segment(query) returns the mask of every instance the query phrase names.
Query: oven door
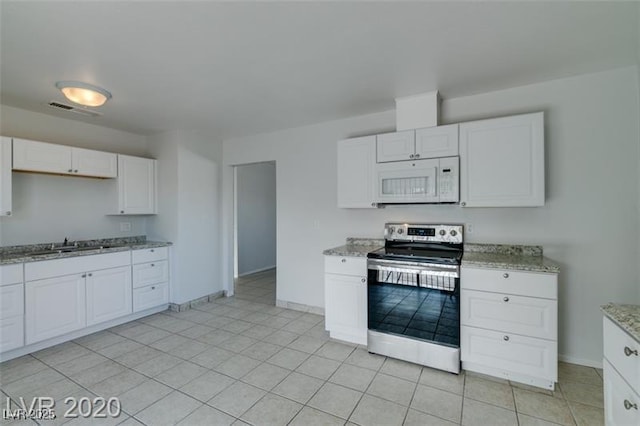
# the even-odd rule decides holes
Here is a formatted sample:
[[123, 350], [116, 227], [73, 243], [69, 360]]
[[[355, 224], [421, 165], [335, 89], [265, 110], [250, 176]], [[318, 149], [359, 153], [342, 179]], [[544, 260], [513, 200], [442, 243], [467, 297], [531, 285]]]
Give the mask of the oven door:
[[368, 259], [368, 329], [372, 331], [431, 342], [436, 344], [458, 348], [460, 339], [459, 314], [459, 268], [455, 265], [424, 265], [417, 262], [399, 261], [380, 259]]

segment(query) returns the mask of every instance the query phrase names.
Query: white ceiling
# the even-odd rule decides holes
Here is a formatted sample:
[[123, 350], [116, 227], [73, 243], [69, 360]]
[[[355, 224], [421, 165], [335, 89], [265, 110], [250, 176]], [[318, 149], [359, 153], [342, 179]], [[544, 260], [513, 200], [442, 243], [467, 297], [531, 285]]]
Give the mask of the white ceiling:
[[[444, 99], [639, 63], [639, 3], [606, 2], [596, 3], [574, 2], [531, 3], [391, 2], [364, 3], [308, 2], [289, 3], [271, 2], [14, 2], [0, 2], [0, 101], [5, 104], [143, 134], [172, 129], [197, 129], [226, 138], [321, 122], [395, 108], [394, 98], [439, 89]], [[105, 115], [97, 118], [81, 118], [45, 107], [47, 101], [64, 99], [54, 86], [57, 80], [78, 80], [102, 86], [113, 93], [113, 99], [99, 111]]]

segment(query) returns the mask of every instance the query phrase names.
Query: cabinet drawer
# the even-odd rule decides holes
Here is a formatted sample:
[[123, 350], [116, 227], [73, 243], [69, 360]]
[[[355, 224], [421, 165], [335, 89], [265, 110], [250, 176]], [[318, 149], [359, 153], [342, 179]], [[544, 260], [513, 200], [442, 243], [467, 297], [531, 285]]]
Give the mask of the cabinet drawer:
[[4, 319], [0, 319], [0, 353], [21, 347], [24, 345], [24, 318], [21, 314], [20, 316]]
[[163, 283], [134, 289], [133, 292], [133, 311], [136, 312], [155, 307], [168, 303], [168, 283]]
[[152, 284], [168, 281], [168, 260], [133, 265], [133, 287], [136, 288], [146, 286]]
[[553, 340], [557, 340], [557, 301], [548, 299], [527, 297], [505, 294], [467, 290], [461, 290], [461, 324], [471, 326], [534, 337]]
[[636, 425], [640, 424], [640, 397], [625, 381], [618, 373], [614, 367], [605, 359], [603, 364], [604, 374], [604, 399], [605, 425], [610, 426], [619, 426]]
[[557, 300], [557, 274], [553, 273], [540, 273], [509, 270], [491, 269], [462, 267], [460, 284], [462, 289], [466, 289], [492, 292], [534, 297], [539, 297]]
[[120, 252], [82, 256], [27, 263], [25, 266], [25, 275], [26, 281], [33, 281], [48, 278], [81, 273], [130, 265], [131, 261], [129, 251], [124, 251]]
[[461, 361], [474, 363], [501, 370], [507, 373], [522, 374], [529, 376], [552, 381], [557, 381], [557, 342], [512, 334], [480, 329], [466, 326], [461, 326]]
[[355, 275], [365, 277], [367, 276], [367, 270], [366, 257], [332, 256], [325, 256], [325, 273], [331, 273], [345, 275]]
[[[604, 356], [628, 383], [636, 390], [640, 390], [640, 356], [636, 355], [640, 352], [640, 344], [620, 328], [608, 318], [604, 316], [603, 328]], [[625, 353], [625, 348], [629, 349]]]
[[4, 319], [24, 314], [24, 284], [14, 284], [16, 285], [6, 286], [0, 288], [0, 319]]
[[156, 248], [151, 248], [147, 249], [135, 250], [132, 253], [132, 263], [143, 263], [166, 259], [168, 258], [168, 247], [158, 247]]
[[0, 286], [9, 285], [23, 282], [23, 264], [14, 264], [12, 265], [6, 265], [0, 266]]

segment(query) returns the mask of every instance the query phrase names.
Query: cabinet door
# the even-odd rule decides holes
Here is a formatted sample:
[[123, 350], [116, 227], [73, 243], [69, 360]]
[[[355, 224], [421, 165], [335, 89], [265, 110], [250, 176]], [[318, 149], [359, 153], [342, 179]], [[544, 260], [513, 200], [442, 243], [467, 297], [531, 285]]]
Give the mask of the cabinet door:
[[11, 138], [4, 137], [0, 137], [0, 216], [10, 216], [12, 213], [12, 145]]
[[13, 138], [13, 170], [20, 170], [50, 173], [65, 174], [72, 174], [71, 155], [71, 147], [68, 146], [39, 142]]
[[459, 152], [458, 123], [453, 125], [441, 126], [419, 129], [415, 130], [415, 153], [418, 157], [413, 158], [435, 158], [457, 156]]
[[605, 426], [621, 426], [636, 425], [640, 424], [640, 397], [618, 373], [605, 357], [603, 365], [604, 373], [604, 400]]
[[86, 281], [87, 319], [87, 326], [96, 324], [116, 318], [124, 316], [132, 312], [132, 291], [131, 270], [130, 266], [109, 269], [88, 273]]
[[375, 164], [376, 136], [368, 136], [366, 137], [356, 138], [339, 141], [337, 152], [338, 157], [337, 161], [338, 205], [339, 208], [369, 208], [376, 207], [374, 200], [374, 185], [375, 181], [373, 173], [373, 169]]
[[460, 124], [461, 198], [461, 205], [468, 207], [505, 207], [544, 206], [544, 142], [543, 113], [535, 113], [502, 118], [465, 123]]
[[85, 280], [83, 275], [75, 274], [54, 278], [27, 282], [25, 286], [26, 330], [26, 343], [30, 344], [64, 334], [85, 327], [86, 321]]
[[377, 144], [377, 162], [380, 163], [385, 162], [409, 160], [414, 158], [415, 150], [415, 130], [409, 130], [394, 133], [382, 134], [376, 136]]
[[24, 345], [24, 316], [22, 315], [17, 316], [5, 319], [0, 319], [0, 353], [21, 347]]
[[332, 274], [325, 274], [325, 325], [332, 337], [358, 344], [366, 344], [367, 340], [367, 284], [365, 276], [356, 276]]
[[156, 202], [155, 198], [156, 186], [155, 160], [137, 157], [118, 155], [118, 175], [119, 207], [118, 212], [121, 214], [154, 214], [156, 211]]
[[117, 155], [112, 153], [78, 148], [72, 148], [72, 167], [75, 174], [86, 176], [90, 176], [108, 178], [117, 178]]

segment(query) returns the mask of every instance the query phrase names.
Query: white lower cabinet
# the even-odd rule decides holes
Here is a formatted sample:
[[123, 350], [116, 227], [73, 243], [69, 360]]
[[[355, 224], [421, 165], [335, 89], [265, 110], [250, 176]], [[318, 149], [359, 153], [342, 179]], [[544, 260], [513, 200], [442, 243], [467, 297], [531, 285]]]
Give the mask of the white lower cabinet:
[[133, 271], [133, 311], [137, 312], [168, 303], [169, 299], [169, 271], [168, 248], [150, 248], [132, 251]]
[[82, 273], [58, 277], [29, 282], [25, 284], [26, 328], [26, 344], [34, 343], [86, 327], [86, 302], [85, 279]]
[[132, 291], [131, 266], [123, 266], [125, 267], [114, 268], [88, 273], [86, 279], [87, 317], [87, 326], [93, 325], [130, 314], [132, 311]]
[[640, 425], [640, 355], [640, 343], [606, 316], [603, 323], [604, 363], [604, 400], [605, 422], [606, 426], [617, 426]]
[[24, 316], [20, 315], [21, 316], [4, 319], [0, 319], [0, 353], [19, 348], [24, 346]]
[[366, 258], [347, 257], [325, 256], [325, 327], [329, 332], [331, 337], [353, 343], [367, 345], [367, 322], [368, 318], [367, 307], [367, 273]]
[[461, 328], [461, 360], [464, 369], [549, 389], [554, 389], [557, 376], [557, 274], [470, 267], [463, 266], [461, 274], [461, 304], [460, 308]]

